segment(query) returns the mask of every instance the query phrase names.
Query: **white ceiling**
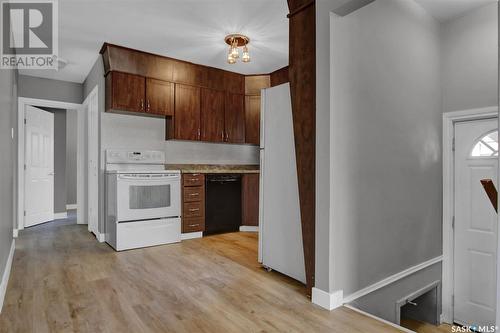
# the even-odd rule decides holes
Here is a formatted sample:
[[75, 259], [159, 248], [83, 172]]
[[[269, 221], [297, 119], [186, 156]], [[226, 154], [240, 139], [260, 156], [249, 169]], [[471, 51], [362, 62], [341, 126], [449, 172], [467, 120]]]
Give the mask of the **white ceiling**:
[[497, 0], [414, 0], [418, 3], [423, 7], [435, 18], [440, 22], [444, 22], [454, 18], [459, 17], [472, 10], [483, 6], [497, 2]]
[[[286, 0], [65, 0], [59, 2], [59, 56], [68, 61], [68, 65], [59, 71], [49, 70], [23, 70], [22, 74], [82, 83], [97, 59], [99, 50], [104, 42], [108, 42], [171, 57], [238, 72], [244, 74], [269, 73], [288, 64], [288, 21], [286, 17], [288, 10]], [[229, 33], [241, 33], [247, 35], [251, 40], [249, 47], [252, 62], [245, 64], [239, 62], [230, 66], [226, 61], [227, 48], [223, 38]]]

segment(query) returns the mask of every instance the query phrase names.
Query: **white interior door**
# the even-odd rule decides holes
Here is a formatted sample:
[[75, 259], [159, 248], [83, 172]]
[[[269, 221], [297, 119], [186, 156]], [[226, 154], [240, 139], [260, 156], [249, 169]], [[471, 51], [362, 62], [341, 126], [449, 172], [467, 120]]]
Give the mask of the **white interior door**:
[[497, 233], [498, 225], [496, 213], [480, 183], [481, 179], [492, 179], [497, 185], [498, 163], [498, 119], [486, 119], [459, 123], [455, 124], [455, 217], [454, 240], [454, 322], [465, 325], [495, 325], [496, 293]]
[[45, 222], [50, 221], [54, 219], [54, 116], [52, 113], [27, 105], [25, 113], [26, 124], [25, 129], [25, 200], [24, 204], [25, 214], [25, 227], [31, 226]]

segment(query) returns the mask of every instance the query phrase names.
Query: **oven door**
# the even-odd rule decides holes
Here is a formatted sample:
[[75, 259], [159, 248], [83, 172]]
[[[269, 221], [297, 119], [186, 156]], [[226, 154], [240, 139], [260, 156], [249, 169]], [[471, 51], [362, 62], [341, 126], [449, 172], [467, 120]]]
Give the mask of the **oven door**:
[[143, 220], [176, 217], [180, 216], [180, 174], [119, 174], [117, 181], [117, 221], [122, 222]]

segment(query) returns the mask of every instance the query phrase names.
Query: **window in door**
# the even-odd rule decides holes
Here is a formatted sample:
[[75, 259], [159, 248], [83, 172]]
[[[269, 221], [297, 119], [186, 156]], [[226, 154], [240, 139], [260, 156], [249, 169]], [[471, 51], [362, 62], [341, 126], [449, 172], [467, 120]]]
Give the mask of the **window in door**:
[[474, 145], [472, 150], [471, 157], [489, 157], [498, 156], [498, 130], [487, 133], [480, 138]]

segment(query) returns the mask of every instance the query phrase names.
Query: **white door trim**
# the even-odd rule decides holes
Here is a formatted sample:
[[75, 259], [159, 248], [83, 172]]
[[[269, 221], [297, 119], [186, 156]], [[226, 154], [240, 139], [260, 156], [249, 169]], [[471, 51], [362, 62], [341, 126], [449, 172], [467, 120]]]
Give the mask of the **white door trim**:
[[[463, 121], [468, 121], [492, 118], [498, 118], [498, 106], [450, 112], [443, 113], [443, 222], [443, 252], [442, 275], [442, 321], [451, 324], [453, 323], [453, 306], [452, 302], [453, 292], [453, 252], [454, 254], [452, 221], [454, 213], [454, 166], [453, 149], [454, 127], [455, 123]], [[497, 318], [496, 322], [500, 324], [500, 319], [497, 308]], [[497, 276], [497, 285], [500, 285], [498, 279], [500, 276]], [[500, 268], [499, 264], [496, 269]]]
[[[70, 103], [50, 100], [19, 97], [18, 100], [18, 122], [17, 126], [18, 132], [18, 144], [17, 151], [18, 155], [17, 162], [17, 207], [18, 212], [17, 227], [18, 230], [24, 230], [24, 175], [25, 153], [25, 125], [24, 121], [25, 117], [25, 109], [27, 105], [38, 107], [46, 107], [66, 109], [73, 109], [80, 112], [82, 108], [81, 104]], [[77, 154], [81, 154], [80, 150]], [[79, 177], [82, 175], [76, 175]]]
[[[87, 176], [85, 185], [87, 189], [87, 197], [85, 201], [84, 215], [88, 224], [88, 230], [94, 233], [99, 241], [102, 237], [99, 234], [99, 227], [98, 223], [99, 211], [99, 205], [98, 200], [94, 200], [97, 193], [91, 193], [90, 189], [93, 182], [95, 182], [96, 188], [99, 188], [98, 172], [99, 162], [99, 103], [98, 86], [96, 85], [88, 95], [84, 101], [83, 104], [84, 109], [87, 108], [87, 113], [85, 116], [87, 126], [85, 134], [87, 138], [85, 147], [87, 154], [87, 159], [80, 161], [79, 166], [83, 166], [85, 168]], [[94, 141], [90, 138], [97, 138], [97, 145], [93, 147], [91, 145]], [[95, 212], [96, 218], [92, 222], [91, 215], [91, 211]], [[95, 168], [95, 178], [92, 177], [92, 168]], [[82, 197], [86, 194], [81, 190]], [[91, 163], [92, 159], [95, 163]], [[92, 115], [94, 112], [94, 118]]]

